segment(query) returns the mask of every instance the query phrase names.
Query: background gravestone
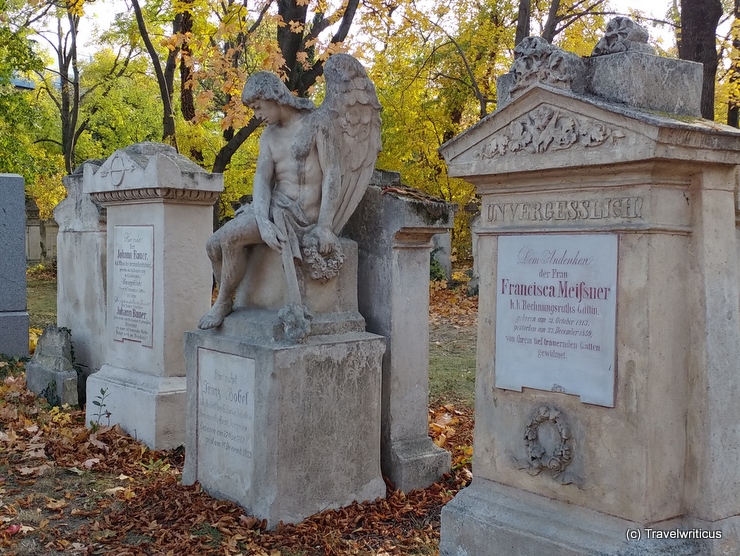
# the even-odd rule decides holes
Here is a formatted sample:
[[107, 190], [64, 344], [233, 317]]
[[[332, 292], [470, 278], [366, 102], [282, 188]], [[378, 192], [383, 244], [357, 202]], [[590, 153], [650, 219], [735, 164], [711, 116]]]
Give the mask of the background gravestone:
[[92, 201], [90, 194], [83, 191], [84, 169], [87, 165], [94, 171], [87, 174], [89, 180], [103, 161], [87, 161], [72, 174], [63, 178], [63, 183], [67, 190], [67, 197], [58, 204], [54, 211], [54, 217], [59, 226], [57, 241], [57, 325], [71, 330], [76, 364], [81, 368], [84, 377], [100, 369], [105, 362], [106, 328], [106, 266], [107, 242], [105, 209]]
[[356, 212], [348, 223], [347, 234], [359, 243], [358, 295], [360, 311], [367, 320], [367, 330], [386, 337], [387, 348], [383, 358], [381, 460], [383, 473], [403, 492], [427, 487], [449, 471], [451, 456], [447, 451], [434, 445], [428, 433], [429, 266], [433, 245], [432, 238], [453, 226], [454, 206], [402, 185], [399, 173], [376, 171], [370, 186]]
[[29, 319], [27, 309], [26, 287], [25, 210], [24, 180], [21, 176], [10, 174], [0, 174], [0, 251], [1, 255], [0, 260], [0, 353], [10, 356], [24, 357], [29, 355], [28, 333]]

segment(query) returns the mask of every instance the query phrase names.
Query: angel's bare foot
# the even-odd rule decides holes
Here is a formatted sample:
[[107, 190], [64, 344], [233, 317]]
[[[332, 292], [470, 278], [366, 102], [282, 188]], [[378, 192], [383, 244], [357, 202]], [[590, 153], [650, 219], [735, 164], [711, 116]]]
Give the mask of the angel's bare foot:
[[224, 303], [216, 302], [209, 311], [208, 313], [201, 318], [198, 324], [198, 328], [206, 330], [220, 326], [222, 324], [225, 317], [232, 312], [232, 303]]

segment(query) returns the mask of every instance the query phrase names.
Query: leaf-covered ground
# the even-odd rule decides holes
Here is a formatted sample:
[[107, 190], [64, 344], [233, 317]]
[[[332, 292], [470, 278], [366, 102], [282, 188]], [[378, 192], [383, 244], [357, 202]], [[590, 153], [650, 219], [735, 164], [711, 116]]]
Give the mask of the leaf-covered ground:
[[[212, 499], [196, 485], [183, 487], [180, 480], [184, 456], [182, 450], [153, 452], [115, 427], [101, 427], [94, 431], [86, 427], [82, 410], [53, 408], [26, 389], [23, 361], [0, 359], [0, 553], [21, 556], [83, 555], [108, 554], [119, 556], [150, 555], [251, 555], [288, 556], [369, 555], [388, 556], [438, 553], [440, 508], [471, 480], [473, 413], [467, 406], [435, 405], [429, 411], [429, 431], [436, 444], [452, 451], [453, 471], [429, 488], [404, 494], [389, 487], [387, 498], [335, 510], [324, 511], [297, 525], [285, 525], [272, 532], [234, 503]], [[470, 326], [476, 300], [438, 288], [431, 295], [432, 316], [457, 326]], [[449, 309], [451, 295], [457, 299], [455, 309]]]

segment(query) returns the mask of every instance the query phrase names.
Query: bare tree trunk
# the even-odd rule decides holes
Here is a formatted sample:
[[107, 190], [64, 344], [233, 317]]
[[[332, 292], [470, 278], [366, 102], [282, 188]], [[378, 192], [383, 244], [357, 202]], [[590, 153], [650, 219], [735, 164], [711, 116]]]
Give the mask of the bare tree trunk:
[[[189, 42], [184, 40], [181, 48], [180, 67], [180, 80], [181, 84], [180, 95], [181, 113], [185, 121], [195, 124], [196, 114], [194, 99], [194, 89], [191, 53]], [[192, 14], [187, 10], [183, 11], [180, 23], [180, 32], [184, 35], [189, 32], [192, 32], [193, 24]], [[202, 151], [195, 146], [191, 146], [190, 151], [190, 158], [201, 166], [203, 165], [204, 159]]]
[[729, 93], [728, 106], [727, 124], [736, 128], [740, 127], [740, 0], [734, 0], [734, 18], [732, 32], [732, 40], [731, 63], [729, 79], [730, 89]]
[[552, 0], [545, 25], [543, 29], [542, 37], [549, 43], [552, 43], [554, 38], [557, 33], [557, 25], [560, 20], [557, 15], [560, 5], [560, 0]]
[[71, 174], [74, 168], [75, 140], [80, 104], [80, 94], [79, 71], [77, 63], [77, 54], [76, 43], [79, 21], [79, 17], [67, 12], [67, 17], [70, 28], [68, 34], [62, 33], [61, 18], [57, 20], [57, 34], [58, 44], [56, 50], [57, 58], [60, 74], [60, 83], [61, 87], [59, 105], [62, 127], [61, 131], [62, 139], [62, 150], [64, 158], [66, 173]]
[[515, 39], [515, 46], [519, 44], [522, 40], [530, 35], [531, 0], [520, 0]]
[[[140, 33], [152, 62], [163, 103], [163, 142], [172, 145], [177, 149], [173, 103], [175, 62], [179, 49], [170, 49], [164, 70], [162, 69], [159, 57], [155, 48], [150, 39], [138, 0], [131, 0]], [[174, 34], [179, 31], [182, 14], [178, 14], [173, 25]]]
[[723, 11], [721, 0], [681, 0], [681, 39], [678, 45], [680, 59], [699, 62], [704, 65], [704, 69], [701, 104], [702, 117], [714, 120], [714, 103], [715, 81], [718, 64], [718, 57], [716, 47], [716, 28]]

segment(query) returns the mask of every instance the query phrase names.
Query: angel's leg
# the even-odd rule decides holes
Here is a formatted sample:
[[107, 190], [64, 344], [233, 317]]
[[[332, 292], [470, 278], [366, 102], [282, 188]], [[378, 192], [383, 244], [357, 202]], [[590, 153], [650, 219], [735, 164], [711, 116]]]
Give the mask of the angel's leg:
[[214, 233], [208, 243], [207, 248], [214, 270], [214, 274], [219, 285], [219, 291], [216, 301], [207, 314], [201, 318], [198, 327], [202, 329], [209, 329], [219, 326], [227, 315], [232, 312], [234, 294], [246, 271], [247, 261], [244, 252], [244, 247], [262, 242], [256, 222], [252, 213], [247, 212], [232, 220]]

